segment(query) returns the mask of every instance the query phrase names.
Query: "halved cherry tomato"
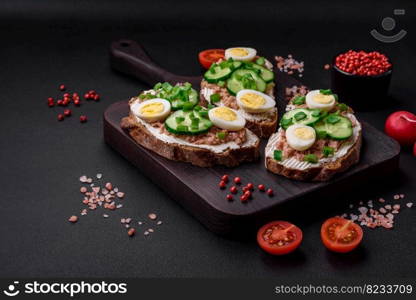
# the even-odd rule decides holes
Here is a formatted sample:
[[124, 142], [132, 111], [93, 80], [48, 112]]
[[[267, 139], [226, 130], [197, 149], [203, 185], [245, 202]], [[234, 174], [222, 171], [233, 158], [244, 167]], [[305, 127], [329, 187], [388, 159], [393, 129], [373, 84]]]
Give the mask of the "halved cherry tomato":
[[208, 69], [212, 64], [213, 63], [225, 57], [225, 50], [223, 49], [210, 49], [200, 52], [198, 56], [200, 64], [206, 69]]
[[344, 253], [349, 252], [356, 248], [360, 243], [363, 236], [363, 232], [361, 227], [352, 221], [339, 217], [330, 218], [324, 222], [321, 228], [321, 237], [322, 241], [326, 248], [330, 250], [335, 252]]
[[282, 255], [287, 254], [295, 250], [300, 244], [302, 240], [303, 236], [302, 232], [297, 226], [285, 221], [274, 221], [265, 225], [260, 228], [257, 234], [257, 241], [260, 247], [265, 251], [273, 255]]

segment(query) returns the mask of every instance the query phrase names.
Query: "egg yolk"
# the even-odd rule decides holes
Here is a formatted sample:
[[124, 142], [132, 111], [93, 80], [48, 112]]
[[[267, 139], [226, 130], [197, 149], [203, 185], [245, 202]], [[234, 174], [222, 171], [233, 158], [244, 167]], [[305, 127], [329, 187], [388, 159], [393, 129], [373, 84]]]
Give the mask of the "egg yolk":
[[232, 48], [230, 51], [230, 53], [234, 56], [240, 57], [247, 56], [249, 53], [246, 49], [242, 48]]
[[150, 104], [143, 105], [141, 109], [140, 110], [141, 114], [145, 116], [153, 116], [162, 113], [164, 109], [164, 105], [161, 103], [148, 103]]
[[252, 108], [258, 108], [262, 106], [266, 103], [266, 100], [262, 96], [252, 93], [245, 93], [240, 99], [241, 102], [246, 106]]
[[313, 130], [308, 128], [304, 128], [300, 127], [302, 128], [296, 128], [294, 131], [295, 136], [303, 140], [307, 140], [315, 138], [314, 137]]
[[220, 107], [216, 109], [213, 112], [215, 116], [223, 120], [228, 121], [233, 121], [237, 119], [237, 114], [233, 111], [229, 109], [226, 107]]
[[314, 96], [314, 101], [318, 103], [324, 104], [328, 104], [332, 102], [334, 99], [335, 98], [331, 95], [326, 95], [319, 93]]

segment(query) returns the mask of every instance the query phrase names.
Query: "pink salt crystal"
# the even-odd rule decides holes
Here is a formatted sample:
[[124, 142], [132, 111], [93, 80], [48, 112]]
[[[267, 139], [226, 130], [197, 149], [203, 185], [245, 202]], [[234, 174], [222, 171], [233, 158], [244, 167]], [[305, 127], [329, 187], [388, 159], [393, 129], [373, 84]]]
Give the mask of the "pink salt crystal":
[[78, 221], [78, 217], [73, 215], [74, 216], [71, 216], [68, 220], [69, 222], [74, 223]]
[[409, 208], [410, 208], [414, 205], [412, 204], [414, 203], [410, 202], [405, 205]]
[[117, 197], [119, 198], [123, 198], [125, 194], [124, 192], [117, 192]]
[[385, 199], [381, 198], [380, 197], [378, 201], [381, 203], [384, 203], [385, 201]]
[[80, 192], [82, 193], [86, 193], [87, 192], [87, 188], [83, 186], [83, 187], [80, 188]]
[[394, 206], [393, 204], [393, 209], [396, 210], [400, 210], [400, 204], [395, 204]]
[[385, 209], [390, 210], [392, 209], [391, 205], [385, 205]]
[[100, 189], [100, 187], [93, 187], [92, 189], [97, 195], [99, 193]]
[[110, 191], [111, 189], [112, 191], [112, 187], [113, 188], [111, 183], [109, 182], [108, 181], [105, 185], [105, 188]]
[[384, 209], [383, 207], [378, 210], [382, 213], [383, 213], [383, 214], [387, 212], [385, 208]]

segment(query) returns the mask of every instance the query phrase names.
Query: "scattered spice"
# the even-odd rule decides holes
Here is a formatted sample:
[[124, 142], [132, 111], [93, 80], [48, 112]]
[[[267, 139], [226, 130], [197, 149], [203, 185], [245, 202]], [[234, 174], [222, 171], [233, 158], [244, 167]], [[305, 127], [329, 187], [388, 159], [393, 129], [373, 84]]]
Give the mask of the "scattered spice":
[[76, 223], [78, 221], [78, 217], [74, 215], [72, 216], [67, 220], [72, 223]]
[[275, 59], [277, 67], [280, 71], [284, 72], [290, 75], [292, 75], [296, 73], [299, 77], [303, 77], [304, 67], [304, 63], [303, 61], [299, 61], [293, 58], [293, 57], [290, 53], [287, 58], [285, 58], [281, 56], [275, 56]]
[[[361, 226], [365, 226], [369, 228], [383, 227], [384, 228], [389, 229], [393, 228], [394, 224], [395, 215], [399, 214], [401, 209], [401, 205], [397, 203], [385, 204], [386, 200], [383, 198], [379, 198], [375, 204], [372, 200], [368, 200], [366, 204], [361, 200], [357, 209], [359, 213], [344, 213], [341, 217], [348, 218], [354, 222], [358, 222]], [[397, 194], [393, 196], [393, 200], [399, 200], [404, 198], [406, 196], [403, 194]], [[413, 202], [409, 202], [405, 204], [409, 208], [413, 207]], [[351, 203], [348, 208], [352, 209], [354, 207]], [[379, 206], [376, 209], [375, 206]]]
[[285, 94], [286, 100], [290, 100], [295, 97], [298, 96], [305, 96], [309, 91], [309, 90], [306, 86], [302, 85], [301, 86], [293, 85], [291, 88], [287, 87], [285, 90]]

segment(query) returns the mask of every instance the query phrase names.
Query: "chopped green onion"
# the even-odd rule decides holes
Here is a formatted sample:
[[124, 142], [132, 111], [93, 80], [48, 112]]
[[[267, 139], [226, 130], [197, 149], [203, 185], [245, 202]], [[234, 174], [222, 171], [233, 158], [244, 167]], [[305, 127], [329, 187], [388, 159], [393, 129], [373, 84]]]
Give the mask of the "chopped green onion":
[[218, 81], [217, 84], [218, 86], [223, 87], [224, 87], [225, 83], [225, 81]]
[[202, 110], [198, 112], [200, 117], [207, 118], [208, 118], [208, 111], [204, 110]]
[[324, 131], [317, 131], [316, 129], [316, 134], [319, 140], [320, 139], [325, 139], [327, 137], [327, 133]]
[[318, 159], [316, 155], [314, 154], [306, 154], [304, 157], [304, 161], [306, 161], [312, 163], [317, 163], [318, 161]]
[[215, 103], [220, 101], [220, 99], [221, 99], [219, 94], [217, 93], [215, 93], [211, 95], [210, 98], [211, 103]]
[[293, 99], [293, 104], [297, 105], [301, 105], [305, 103], [305, 101], [306, 97], [304, 96], [296, 96], [294, 100]]
[[192, 84], [188, 82], [187, 81], [184, 85], [184, 87], [186, 90], [190, 90], [188, 89], [192, 88]]
[[218, 138], [223, 140], [224, 139], [226, 138], [227, 134], [227, 132], [221, 131], [219, 132], [217, 132], [217, 136]]
[[282, 151], [280, 150], [274, 150], [273, 155], [273, 156], [275, 160], [280, 161], [282, 160]]
[[156, 84], [155, 85], [153, 89], [156, 90], [160, 89], [162, 87], [162, 83], [160, 82]]
[[304, 119], [308, 116], [303, 112], [302, 111], [297, 113], [294, 115], [295, 120], [298, 121], [299, 121]]
[[282, 119], [280, 123], [283, 128], [285, 129], [291, 125], [292, 123], [292, 119]]
[[343, 111], [347, 111], [348, 110], [348, 106], [347, 105], [343, 103], [340, 103], [337, 105], [340, 110]]
[[143, 93], [139, 95], [140, 100], [141, 99], [145, 99], [146, 95], [147, 94], [143, 94]]
[[208, 104], [207, 108], [210, 109], [212, 109], [216, 107], [215, 105], [209, 104]]
[[339, 101], [339, 98], [337, 94], [333, 94], [334, 97], [337, 102]]
[[198, 111], [202, 110], [202, 106], [198, 105], [197, 104], [194, 108], [194, 110], [198, 112]]
[[171, 84], [167, 82], [164, 82], [162, 85], [162, 89], [167, 92], [170, 92], [173, 88]]
[[180, 117], [176, 117], [175, 119], [178, 124], [184, 121], [186, 119], [184, 117], [178, 116]]
[[328, 146], [324, 146], [323, 150], [323, 154], [326, 158], [327, 157], [334, 154], [334, 148]]
[[331, 90], [329, 89], [321, 89], [320, 92], [321, 94], [326, 95], [332, 95], [333, 94]]
[[188, 130], [188, 126], [184, 125], [178, 125], [177, 128], [178, 131], [187, 132]]
[[261, 66], [265, 64], [265, 60], [264, 57], [260, 57], [256, 60], [256, 64], [261, 65]]
[[198, 118], [194, 118], [193, 120], [192, 118], [191, 124], [194, 125], [199, 125], [200, 119]]
[[318, 109], [314, 109], [312, 113], [312, 116], [315, 117], [319, 117], [321, 115], [321, 111]]
[[192, 110], [192, 109], [194, 105], [193, 103], [189, 102], [185, 102], [183, 105], [183, 109], [184, 111], [188, 111]]
[[340, 121], [340, 117], [336, 116], [338, 115], [332, 114], [330, 115], [326, 118], [326, 122], [330, 124], [334, 124]]

